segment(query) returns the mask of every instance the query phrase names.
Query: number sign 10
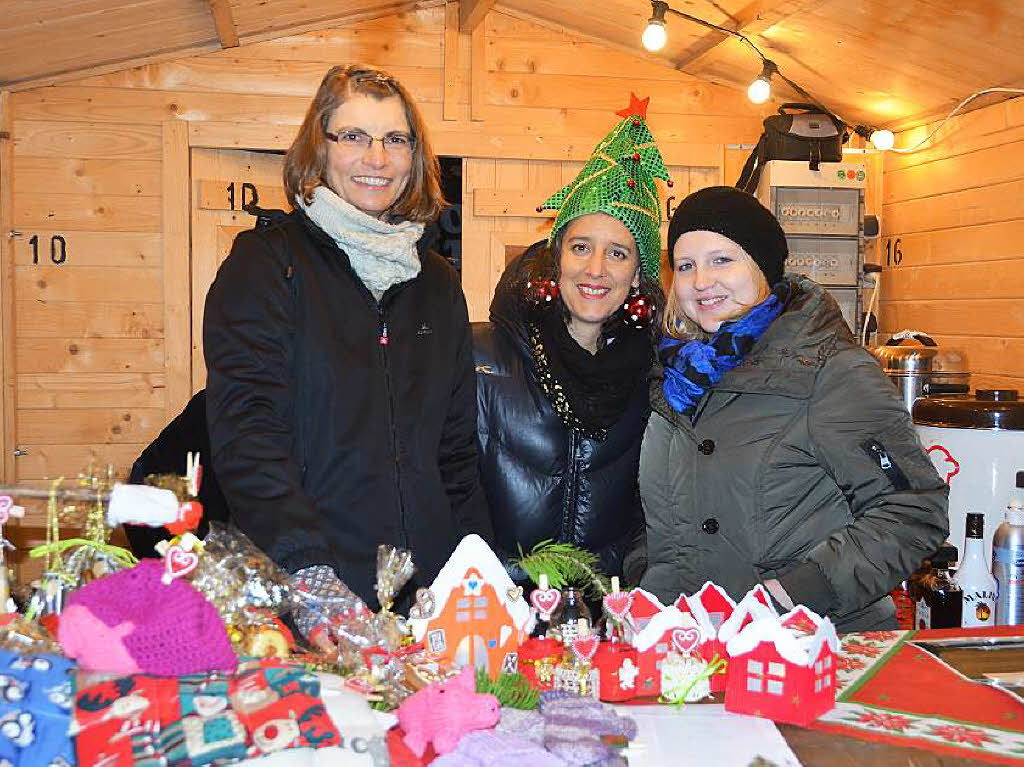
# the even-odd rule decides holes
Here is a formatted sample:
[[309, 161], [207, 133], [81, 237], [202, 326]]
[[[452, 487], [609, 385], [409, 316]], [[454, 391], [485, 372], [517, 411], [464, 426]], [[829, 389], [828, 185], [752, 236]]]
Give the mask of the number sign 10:
[[[57, 234], [50, 237], [50, 258], [53, 264], [59, 265], [65, 263], [67, 256], [67, 243], [65, 239], [62, 235]], [[39, 264], [39, 235], [34, 235], [29, 239], [29, 243], [32, 248], [33, 259], [32, 264]]]

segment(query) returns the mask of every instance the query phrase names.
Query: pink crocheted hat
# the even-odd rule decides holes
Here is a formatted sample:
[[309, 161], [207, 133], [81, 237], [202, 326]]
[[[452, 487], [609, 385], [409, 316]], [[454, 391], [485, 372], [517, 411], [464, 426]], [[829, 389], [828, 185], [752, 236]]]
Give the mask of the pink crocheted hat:
[[86, 669], [125, 673], [139, 672], [172, 676], [219, 670], [235, 670], [237, 662], [222, 619], [212, 604], [192, 585], [179, 578], [166, 585], [160, 581], [164, 568], [162, 560], [143, 560], [134, 568], [102, 577], [77, 590], [70, 597], [59, 621], [58, 638], [66, 653]]

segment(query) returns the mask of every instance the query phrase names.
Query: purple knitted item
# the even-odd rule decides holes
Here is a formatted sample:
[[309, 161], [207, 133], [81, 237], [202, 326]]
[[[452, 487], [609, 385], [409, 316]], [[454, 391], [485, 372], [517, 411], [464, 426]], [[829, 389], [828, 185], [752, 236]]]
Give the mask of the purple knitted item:
[[180, 578], [166, 585], [161, 582], [164, 566], [162, 560], [143, 560], [134, 568], [102, 577], [75, 591], [70, 597], [59, 624], [58, 637], [67, 654], [78, 659], [84, 669], [123, 672], [134, 662], [136, 672], [172, 676], [219, 670], [236, 670], [237, 661], [220, 615], [198, 590]]
[[557, 755], [571, 765], [593, 767], [616, 767], [627, 763], [616, 750], [601, 740], [601, 736], [608, 735], [623, 736], [631, 740], [637, 735], [637, 727], [632, 719], [620, 716], [610, 708], [593, 699], [567, 695], [561, 692], [552, 691], [542, 693], [539, 705], [545, 723], [543, 745], [551, 752]]
[[490, 731], [478, 731], [464, 735], [460, 740], [456, 749], [437, 758], [431, 763], [432, 767], [567, 767], [565, 762], [539, 745], [525, 738], [511, 734], [503, 734]]

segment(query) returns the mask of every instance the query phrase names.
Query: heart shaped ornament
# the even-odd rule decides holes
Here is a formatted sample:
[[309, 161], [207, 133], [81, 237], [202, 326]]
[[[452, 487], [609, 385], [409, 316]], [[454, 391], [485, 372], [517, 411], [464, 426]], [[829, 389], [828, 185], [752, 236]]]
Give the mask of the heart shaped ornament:
[[689, 627], [691, 628], [677, 628], [672, 631], [671, 636], [671, 642], [674, 649], [679, 653], [685, 655], [690, 653], [699, 645], [701, 637], [699, 628]]
[[168, 586], [172, 580], [185, 576], [194, 570], [198, 563], [198, 556], [196, 552], [186, 550], [177, 543], [168, 547], [164, 558], [165, 566], [165, 571], [161, 581]]
[[618, 620], [623, 620], [630, 608], [632, 603], [633, 597], [632, 593], [619, 591], [606, 594], [603, 599], [603, 604], [607, 613]]
[[543, 589], [538, 588], [531, 593], [530, 600], [533, 605], [538, 611], [542, 619], [549, 620], [554, 611], [556, 610], [561, 600], [561, 594], [559, 590], [553, 588]]
[[523, 594], [523, 590], [522, 586], [512, 586], [507, 589], [507, 596], [510, 602], [516, 602], [522, 598]]
[[599, 642], [599, 637], [592, 635], [585, 638], [578, 638], [573, 641], [572, 646], [572, 650], [575, 656], [582, 662], [589, 662], [596, 652]]

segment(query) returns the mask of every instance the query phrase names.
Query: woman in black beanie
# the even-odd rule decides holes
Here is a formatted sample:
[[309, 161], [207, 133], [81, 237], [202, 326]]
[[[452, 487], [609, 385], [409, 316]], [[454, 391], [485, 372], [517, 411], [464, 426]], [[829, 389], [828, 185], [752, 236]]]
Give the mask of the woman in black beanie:
[[919, 444], [910, 417], [874, 359], [857, 345], [834, 300], [818, 283], [782, 272], [788, 249], [779, 221], [750, 195], [730, 187], [711, 187], [688, 196], [678, 208], [669, 226], [669, 258], [674, 275], [651, 392], [652, 413], [641, 453], [640, 485], [646, 519], [648, 566], [641, 585], [668, 603], [682, 593], [694, 593], [707, 579], [716, 582], [737, 600], [756, 584], [763, 583], [782, 609], [801, 603], [834, 621], [841, 632], [896, 627], [890, 591], [945, 539], [948, 529], [946, 488]]

